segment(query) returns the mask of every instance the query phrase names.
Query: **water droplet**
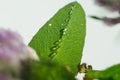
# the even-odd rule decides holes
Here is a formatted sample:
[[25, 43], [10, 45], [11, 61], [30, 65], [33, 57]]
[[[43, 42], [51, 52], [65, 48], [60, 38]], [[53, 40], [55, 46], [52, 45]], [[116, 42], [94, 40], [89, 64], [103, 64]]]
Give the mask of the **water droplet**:
[[54, 50], [53, 51], [57, 49], [58, 48], [54, 47], [50, 50]]
[[56, 46], [56, 50], [57, 49], [60, 47], [59, 44]]
[[48, 24], [48, 26], [52, 26], [52, 24]]
[[65, 33], [67, 32], [63, 32], [63, 35], [67, 34]]
[[56, 52], [53, 52], [48, 55], [50, 57], [51, 57], [57, 54]]
[[61, 42], [63, 40], [60, 39], [57, 41]]
[[59, 43], [57, 40], [54, 44], [54, 45], [58, 45]]
[[61, 26], [64, 26], [64, 24], [61, 24]]
[[70, 18], [69, 17], [64, 21], [69, 22]]
[[54, 52], [53, 55], [56, 55], [58, 53]]
[[54, 45], [55, 45], [59, 46], [61, 42], [61, 40], [59, 40], [55, 42]]
[[53, 53], [51, 53], [50, 57], [52, 58], [58, 53], [55, 52]]
[[68, 13], [71, 15], [73, 11], [72, 10]]
[[67, 29], [66, 27], [63, 31], [63, 34], [66, 34]]
[[66, 28], [62, 31], [66, 32], [67, 30], [67, 28]]
[[71, 9], [73, 10], [75, 7], [76, 6], [72, 6]]

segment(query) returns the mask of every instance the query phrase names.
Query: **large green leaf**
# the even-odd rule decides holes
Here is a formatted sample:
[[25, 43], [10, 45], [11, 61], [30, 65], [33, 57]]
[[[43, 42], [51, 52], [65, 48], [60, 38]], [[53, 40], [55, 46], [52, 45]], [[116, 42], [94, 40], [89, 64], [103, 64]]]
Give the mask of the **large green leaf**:
[[118, 64], [113, 66], [112, 66], [106, 69], [101, 71], [95, 70], [88, 70], [88, 72], [86, 74], [86, 79], [84, 80], [91, 80], [95, 79], [102, 80], [120, 80], [120, 64]]
[[35, 49], [40, 57], [45, 58], [50, 58], [52, 61], [62, 65], [66, 65], [70, 67], [71, 68], [73, 72], [77, 72], [77, 66], [80, 62], [82, 56], [82, 52], [83, 50], [85, 37], [86, 31], [85, 18], [85, 14], [81, 6], [76, 2], [72, 2], [58, 11], [45, 25], [41, 28], [33, 38], [29, 44], [31, 47]]

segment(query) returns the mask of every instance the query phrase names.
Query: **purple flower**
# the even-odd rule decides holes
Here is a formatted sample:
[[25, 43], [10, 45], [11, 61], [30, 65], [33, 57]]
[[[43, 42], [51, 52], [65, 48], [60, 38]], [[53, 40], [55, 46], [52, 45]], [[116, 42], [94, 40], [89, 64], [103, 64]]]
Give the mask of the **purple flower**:
[[[27, 62], [30, 58], [35, 57], [38, 59], [35, 55], [35, 51], [31, 48], [23, 43], [22, 37], [17, 33], [9, 30], [1, 29], [0, 30], [0, 80], [19, 80], [16, 77], [20, 76], [21, 72], [22, 68], [23, 70], [24, 64], [21, 63], [27, 63]], [[12, 75], [12, 74], [15, 74], [14, 79]], [[9, 78], [9, 79], [7, 78], [8, 76]], [[5, 78], [3, 79], [1, 78]]]
[[113, 11], [119, 11], [120, 13], [120, 0], [95, 0], [98, 5], [99, 3], [99, 5], [107, 8]]
[[[104, 7], [108, 9], [112, 12], [115, 11], [119, 12], [120, 15], [120, 0], [96, 0], [94, 1], [102, 7]], [[112, 25], [114, 25], [120, 23], [120, 17], [113, 18], [105, 17], [100, 18], [96, 16], [89, 16], [92, 18], [103, 21], [104, 23], [111, 26]]]
[[93, 16], [89, 16], [94, 19], [103, 21], [104, 23], [110, 26], [120, 23], [120, 17], [113, 18], [105, 17], [99, 18], [101, 17]]
[[120, 17], [114, 18], [103, 17], [101, 20], [105, 23], [109, 25], [114, 25], [118, 23], [120, 23]]
[[15, 78], [13, 77], [9, 74], [4, 73], [0, 73], [0, 80], [23, 80], [19, 78]]

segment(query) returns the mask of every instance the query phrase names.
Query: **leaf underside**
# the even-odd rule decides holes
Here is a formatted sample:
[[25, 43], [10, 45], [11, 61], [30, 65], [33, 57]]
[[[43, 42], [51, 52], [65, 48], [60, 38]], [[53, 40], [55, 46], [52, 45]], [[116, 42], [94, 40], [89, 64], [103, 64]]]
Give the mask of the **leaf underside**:
[[69, 66], [73, 72], [77, 72], [77, 66], [80, 62], [82, 55], [82, 53], [84, 45], [85, 35], [86, 33], [85, 14], [81, 6], [76, 2], [72, 2], [58, 11], [45, 25], [41, 28], [33, 38], [29, 44], [31, 47], [35, 49], [38, 54], [39, 57], [50, 59], [50, 60], [59, 64]]

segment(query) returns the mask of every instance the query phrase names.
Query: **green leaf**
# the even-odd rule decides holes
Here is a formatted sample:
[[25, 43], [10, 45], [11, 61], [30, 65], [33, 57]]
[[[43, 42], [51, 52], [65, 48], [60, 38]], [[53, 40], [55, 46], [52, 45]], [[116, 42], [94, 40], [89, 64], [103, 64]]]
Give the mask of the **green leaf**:
[[86, 80], [100, 79], [101, 80], [120, 80], [120, 64], [119, 64], [112, 66], [106, 69], [101, 71], [95, 70], [89, 70], [86, 75]]
[[30, 72], [27, 74], [29, 75], [28, 79], [25, 80], [76, 80], [75, 77], [75, 75], [71, 72], [68, 70], [67, 69], [65, 66], [60, 66], [50, 62], [50, 61], [43, 60], [39, 62], [33, 62], [31, 63]]
[[85, 36], [86, 32], [85, 15], [84, 11], [80, 5], [76, 2], [72, 2], [58, 11], [45, 25], [41, 28], [33, 38], [29, 44], [30, 46], [36, 50], [39, 56], [40, 57], [44, 58], [48, 58], [52, 60], [52, 61], [62, 65], [66, 65], [70, 67], [71, 68], [73, 72], [77, 72], [77, 66], [80, 62], [82, 55], [82, 53], [84, 45]]

